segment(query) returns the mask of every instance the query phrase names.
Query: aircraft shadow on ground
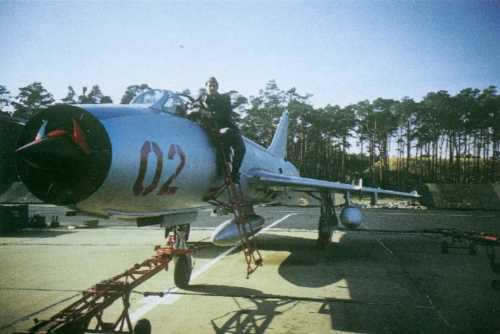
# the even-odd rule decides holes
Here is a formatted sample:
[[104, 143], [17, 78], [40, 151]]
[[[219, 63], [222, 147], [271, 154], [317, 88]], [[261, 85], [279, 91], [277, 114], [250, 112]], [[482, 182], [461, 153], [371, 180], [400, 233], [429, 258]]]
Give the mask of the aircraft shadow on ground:
[[[216, 285], [192, 285], [186, 290], [204, 295], [233, 298], [236, 309], [211, 320], [212, 326], [216, 334], [217, 333], [265, 333], [274, 318], [280, 315], [296, 306], [298, 302], [292, 299], [285, 299], [280, 296], [266, 295], [260, 290], [232, 286]], [[240, 301], [244, 298], [245, 302]]]
[[[264, 267], [267, 254], [281, 253], [280, 262], [268, 258], [267, 265], [276, 265], [279, 274], [282, 278], [296, 286], [307, 288], [322, 288], [332, 286], [343, 280], [340, 285], [348, 289], [348, 297], [321, 297], [321, 292], [314, 298], [295, 297], [292, 290], [289, 295], [280, 295], [252, 289], [214, 285], [203, 286], [197, 285], [190, 287], [191, 291], [218, 296], [227, 296], [235, 299], [235, 308], [231, 311], [211, 320], [215, 333], [263, 333], [271, 326], [272, 320], [301, 303], [311, 303], [316, 309], [317, 315], [325, 315], [330, 323], [330, 329], [351, 332], [376, 333], [384, 332], [413, 333], [425, 333], [430, 332], [451, 333], [455, 331], [447, 324], [422, 292], [422, 286], [409, 272], [405, 262], [417, 253], [424, 254], [423, 259], [416, 259], [412, 266], [420, 266], [433, 257], [439, 256], [439, 241], [423, 240], [417, 236], [385, 239], [377, 236], [370, 237], [348, 234], [325, 250], [317, 249], [315, 240], [305, 238], [276, 235], [260, 235], [258, 242], [259, 249], [264, 253]], [[471, 321], [465, 330], [471, 330], [481, 325]], [[241, 307], [238, 298], [243, 298], [246, 302], [245, 307]], [[380, 240], [389, 246], [390, 250], [384, 248]], [[474, 312], [465, 317], [473, 317]]]
[[[279, 275], [287, 281], [299, 287], [314, 288], [322, 288], [336, 283], [344, 279], [348, 282], [351, 296], [356, 296], [356, 285], [350, 283], [350, 274], [345, 269], [345, 262], [354, 263], [376, 262], [374, 252], [370, 250], [369, 244], [373, 245], [374, 241], [364, 242], [358, 238], [351, 238], [347, 235], [326, 250], [316, 248], [316, 240], [306, 238], [264, 234], [259, 236], [258, 243], [259, 248], [262, 252], [271, 256], [277, 253], [285, 254], [276, 263], [274, 259], [264, 257], [264, 266], [276, 265]], [[293, 308], [301, 302], [307, 302], [307, 298], [295, 298], [292, 291], [291, 296], [275, 295], [258, 290], [239, 287], [216, 285], [191, 285], [188, 290], [196, 293], [234, 298], [236, 306], [234, 310], [211, 320], [213, 328], [216, 333], [264, 333], [269, 327], [273, 319]], [[352, 323], [352, 313], [373, 312], [359, 305], [332, 301], [327, 298], [322, 303], [319, 297], [316, 302], [318, 314], [323, 314], [330, 317], [331, 328], [336, 330], [359, 331], [370, 332], [370, 324], [366, 322]], [[243, 298], [246, 302], [244, 308], [237, 302], [237, 298]], [[259, 271], [257, 271], [252, 278], [258, 279]]]
[[196, 293], [209, 295], [231, 297], [247, 297], [262, 296], [263, 292], [259, 290], [234, 286], [216, 285], [193, 284], [188, 286], [185, 290]]
[[[452, 333], [456, 331], [436, 310], [436, 305], [429, 301], [426, 291], [438, 284], [444, 292], [434, 290], [430, 298], [442, 301], [440, 307], [447, 305], [445, 300], [463, 305], [457, 307], [470, 310], [449, 317], [456, 317], [465, 331], [490, 333], [498, 321], [490, 321], [475, 321], [474, 319], [484, 318], [484, 314], [492, 314], [498, 305], [486, 307], [480, 302], [467, 300], [459, 301], [454, 297], [454, 292], [448, 295], [446, 285], [453, 283], [434, 279], [444, 273], [441, 267], [456, 263], [450, 269], [458, 270], [466, 255], [470, 257], [466, 249], [448, 257], [440, 252], [440, 239], [424, 238], [419, 235], [371, 235], [353, 233], [343, 235], [339, 242], [333, 243], [325, 250], [316, 248], [316, 240], [278, 235], [259, 235], [258, 247], [263, 251], [284, 252], [289, 253], [278, 266], [278, 273], [282, 278], [296, 286], [308, 288], [322, 288], [332, 286], [341, 281], [335, 288], [347, 287], [349, 298], [339, 300], [326, 298], [318, 309], [318, 313], [329, 315], [332, 329], [350, 332], [377, 333], [383, 332], [406, 333], [427, 333], [431, 332]], [[477, 261], [487, 277], [491, 274], [484, 258], [473, 259], [467, 258], [471, 261]]]
[[[369, 243], [373, 245], [373, 241], [367, 241], [356, 237], [356, 241], [348, 235], [343, 236], [339, 243], [333, 243], [326, 249], [319, 249], [316, 245], [316, 240], [304, 238], [279, 235], [259, 235], [258, 246], [262, 251], [283, 252], [290, 253], [279, 265], [278, 271], [279, 275], [289, 282], [297, 286], [314, 288], [325, 287], [347, 278], [348, 274], [343, 268], [346, 262], [371, 262], [376, 260], [374, 255], [365, 244]], [[264, 266], [266, 263], [266, 259], [264, 259]]]
[[[254, 304], [251, 308], [241, 308], [217, 318], [211, 320], [212, 326], [216, 334], [217, 333], [265, 333], [275, 317], [280, 315], [293, 308], [297, 303], [296, 301], [284, 299], [272, 299], [248, 298], [246, 299]], [[281, 309], [285, 307], [285, 311]]]
[[[455, 312], [444, 315], [436, 310], [446, 306], [447, 296], [431, 290], [429, 298], [439, 301], [439, 306], [431, 304], [425, 291], [447, 283], [440, 278], [443, 263], [450, 262], [452, 268], [463, 261], [463, 256], [469, 256], [466, 250], [449, 257], [440, 253], [440, 239], [421, 237], [417, 235], [400, 235], [360, 234], [355, 233], [344, 235], [326, 250], [316, 248], [316, 240], [292, 236], [263, 234], [258, 237], [258, 246], [263, 255], [264, 266], [275, 266], [280, 277], [297, 287], [318, 288], [318, 294], [310, 298], [296, 295], [293, 288], [284, 294], [275, 292], [223, 285], [193, 285], [189, 287], [190, 292], [234, 299], [234, 308], [210, 320], [215, 333], [264, 333], [277, 324], [274, 320], [300, 305], [306, 303], [316, 311], [315, 317], [325, 316], [332, 330], [365, 333], [453, 333], [457, 331], [474, 332], [479, 328], [489, 334], [498, 320], [493, 320], [494, 307], [484, 307], [478, 299], [474, 303], [458, 304], [453, 307], [466, 310], [457, 317]], [[329, 286], [333, 289], [348, 289], [340, 296], [330, 293], [322, 298], [320, 291], [331, 291]], [[299, 332], [304, 331], [297, 322], [294, 328]], [[259, 279], [258, 269], [251, 279]], [[473, 319], [490, 319], [480, 323]], [[489, 274], [487, 266], [484, 262], [485, 274]], [[427, 268], [422, 271], [416, 268]], [[239, 248], [234, 252], [242, 252]]]
[[[211, 296], [233, 298], [235, 306], [232, 310], [212, 319], [212, 327], [215, 333], [265, 333], [272, 325], [273, 321], [302, 303], [309, 303], [316, 308], [317, 315], [324, 315], [332, 330], [369, 333], [391, 332], [412, 333], [417, 329], [424, 333], [428, 330], [432, 331], [438, 329], [440, 333], [451, 333], [442, 324], [434, 309], [426, 304], [416, 306], [406, 305], [402, 307], [386, 302], [393, 300], [389, 292], [387, 297], [379, 291], [377, 299], [367, 299], [365, 282], [370, 280], [369, 275], [373, 268], [380, 265], [380, 261], [387, 261], [386, 250], [373, 238], [363, 238], [346, 235], [326, 250], [317, 249], [315, 240], [297, 237], [269, 235], [260, 235], [258, 244], [261, 251], [266, 254], [283, 253], [282, 263], [272, 263], [272, 259], [267, 258], [267, 266], [276, 265], [279, 275], [287, 281], [299, 287], [310, 288], [324, 288], [345, 279], [350, 299], [314, 296], [306, 297], [295, 296], [293, 289], [286, 295], [275, 294], [271, 292], [241, 287], [218, 285], [192, 285], [187, 289], [192, 293]], [[302, 324], [297, 321], [295, 329], [303, 331]], [[409, 289], [414, 289], [410, 282], [396, 282], [401, 285], [409, 284]], [[360, 277], [360, 271], [366, 271], [365, 278]], [[405, 247], [404, 240], [395, 247]], [[251, 279], [259, 279], [257, 271]], [[426, 319], [426, 324], [422, 326], [422, 319]], [[266, 258], [264, 254], [264, 266], [266, 266]]]

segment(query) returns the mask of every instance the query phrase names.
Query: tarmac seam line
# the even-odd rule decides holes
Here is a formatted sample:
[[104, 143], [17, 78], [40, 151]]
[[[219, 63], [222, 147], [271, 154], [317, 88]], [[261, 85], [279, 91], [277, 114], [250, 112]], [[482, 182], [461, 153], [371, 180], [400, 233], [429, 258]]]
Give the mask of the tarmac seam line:
[[376, 236], [375, 239], [391, 256], [398, 264], [402, 268], [404, 273], [413, 285], [427, 300], [432, 309], [434, 309], [439, 317], [447, 327], [455, 332], [455, 327], [449, 323], [439, 309], [434, 304], [430, 296], [426, 293], [423, 290], [413, 277], [411, 275], [398, 257]]
[[362, 300], [345, 299], [329, 297], [322, 298], [291, 296], [269, 295], [266, 294], [258, 295], [230, 294], [202, 293], [195, 293], [173, 292], [171, 293], [174, 294], [189, 296], [214, 297], [240, 298], [253, 299], [259, 299], [263, 300], [272, 299], [296, 301], [300, 301], [318, 303], [340, 303], [362, 305], [387, 306], [394, 307], [400, 307], [424, 309], [435, 309], [435, 307], [431, 305], [417, 305], [387, 302], [361, 301]]
[[12, 326], [20, 322], [25, 321], [34, 316], [40, 313], [58, 305], [81, 295], [81, 291], [79, 293], [63, 299], [48, 306], [33, 313], [18, 319], [2, 327], [0, 327], [0, 330], [2, 330]]

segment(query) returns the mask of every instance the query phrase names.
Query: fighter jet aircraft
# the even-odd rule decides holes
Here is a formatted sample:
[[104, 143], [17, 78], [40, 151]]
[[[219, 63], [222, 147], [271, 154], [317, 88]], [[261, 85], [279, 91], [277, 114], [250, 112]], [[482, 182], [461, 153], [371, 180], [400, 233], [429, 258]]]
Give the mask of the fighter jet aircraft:
[[[135, 219], [139, 225], [159, 224], [167, 229], [186, 226], [195, 219], [198, 211], [211, 207], [210, 200], [224, 182], [216, 150], [206, 130], [197, 122], [187, 118], [186, 96], [166, 90], [150, 90], [138, 96], [128, 105], [57, 105], [39, 112], [28, 121], [19, 140], [17, 152], [17, 168], [28, 190], [45, 202], [66, 206], [90, 215]], [[318, 242], [328, 244], [332, 232], [338, 225], [331, 193], [345, 193], [346, 204], [340, 215], [341, 222], [350, 229], [361, 225], [361, 213], [349, 200], [351, 192], [369, 192], [375, 196], [379, 193], [417, 198], [416, 192], [407, 193], [318, 180], [301, 177], [294, 165], [285, 159], [288, 127], [288, 114], [285, 109], [270, 147], [263, 148], [245, 137], [246, 153], [241, 169], [241, 188], [252, 219], [252, 229], [259, 230], [264, 225], [264, 219], [253, 212], [252, 205], [279, 202], [285, 191], [299, 191], [318, 194], [321, 203]], [[216, 245], [233, 245], [239, 241], [238, 230], [234, 222], [221, 224], [211, 237]], [[224, 202], [227, 198], [217, 199]]]

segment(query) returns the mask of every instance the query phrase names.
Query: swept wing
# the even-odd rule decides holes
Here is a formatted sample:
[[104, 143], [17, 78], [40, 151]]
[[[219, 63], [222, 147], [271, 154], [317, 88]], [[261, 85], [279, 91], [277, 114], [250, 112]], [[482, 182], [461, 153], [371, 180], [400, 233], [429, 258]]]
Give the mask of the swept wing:
[[338, 192], [343, 193], [348, 192], [366, 192], [378, 194], [384, 194], [396, 196], [411, 197], [419, 197], [416, 191], [410, 192], [401, 192], [368, 187], [364, 187], [360, 184], [358, 185], [354, 185], [337, 182], [333, 182], [301, 177], [299, 176], [291, 176], [275, 173], [260, 169], [249, 170], [247, 175], [249, 182], [255, 187], [259, 189], [267, 188], [275, 191], [284, 190], [311, 192]]

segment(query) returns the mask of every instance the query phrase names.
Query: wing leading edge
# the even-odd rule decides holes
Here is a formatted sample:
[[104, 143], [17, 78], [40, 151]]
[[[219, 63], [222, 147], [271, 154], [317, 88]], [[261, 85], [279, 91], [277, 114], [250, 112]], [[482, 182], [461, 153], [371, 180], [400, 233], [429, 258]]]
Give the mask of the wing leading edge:
[[287, 190], [308, 192], [315, 191], [320, 191], [339, 192], [344, 193], [348, 191], [357, 191], [406, 197], [420, 197], [416, 191], [409, 192], [402, 192], [387, 190], [376, 188], [364, 187], [361, 185], [353, 185], [337, 182], [333, 182], [295, 176], [291, 176], [282, 174], [274, 173], [260, 169], [249, 170], [247, 178], [251, 185], [257, 188], [270, 188], [274, 190], [283, 190], [285, 187]]

